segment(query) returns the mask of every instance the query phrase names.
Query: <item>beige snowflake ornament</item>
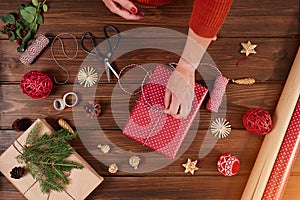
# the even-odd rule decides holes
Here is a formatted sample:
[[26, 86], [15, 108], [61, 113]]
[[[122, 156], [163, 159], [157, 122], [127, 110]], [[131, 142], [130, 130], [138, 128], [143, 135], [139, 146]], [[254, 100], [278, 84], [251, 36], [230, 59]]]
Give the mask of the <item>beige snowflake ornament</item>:
[[227, 120], [223, 118], [217, 118], [211, 123], [210, 128], [211, 133], [216, 137], [220, 138], [224, 138], [228, 136], [230, 134], [231, 130], [231, 126]]
[[187, 173], [189, 172], [194, 175], [194, 172], [200, 168], [196, 167], [197, 162], [198, 162], [197, 160], [193, 161], [190, 159], [189, 160], [188, 158], [187, 163], [181, 165], [184, 167], [185, 167], [185, 171], [183, 172]]
[[255, 54], [256, 54], [255, 48], [258, 46], [254, 44], [250, 44], [252, 43], [249, 41], [246, 43], [241, 43], [241, 44], [243, 48], [240, 52], [241, 53], [245, 53], [247, 57], [248, 56], [252, 53]]
[[77, 76], [78, 81], [80, 85], [84, 85], [84, 87], [90, 87], [96, 84], [98, 80], [98, 74], [94, 68], [92, 67], [84, 67], [80, 69]]

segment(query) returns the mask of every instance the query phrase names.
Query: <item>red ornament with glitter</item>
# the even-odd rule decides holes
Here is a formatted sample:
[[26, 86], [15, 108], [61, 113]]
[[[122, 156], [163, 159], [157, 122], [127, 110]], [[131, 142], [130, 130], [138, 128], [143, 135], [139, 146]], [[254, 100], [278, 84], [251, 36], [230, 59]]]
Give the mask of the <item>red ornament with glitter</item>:
[[232, 155], [229, 153], [225, 153], [221, 155], [217, 163], [217, 167], [220, 173], [221, 173], [225, 176], [232, 176], [238, 173], [238, 172], [240, 168], [240, 162], [236, 156]]
[[271, 116], [267, 111], [260, 109], [250, 109], [244, 114], [243, 119], [243, 123], [247, 131], [257, 135], [264, 135], [271, 131], [272, 127], [272, 121]]
[[23, 91], [23, 93], [34, 99], [38, 99], [47, 97], [50, 93], [52, 89], [53, 84], [51, 80], [47, 75], [46, 73], [40, 71], [34, 70], [36, 71], [31, 71], [25, 74], [22, 79], [20, 83], [20, 85]]

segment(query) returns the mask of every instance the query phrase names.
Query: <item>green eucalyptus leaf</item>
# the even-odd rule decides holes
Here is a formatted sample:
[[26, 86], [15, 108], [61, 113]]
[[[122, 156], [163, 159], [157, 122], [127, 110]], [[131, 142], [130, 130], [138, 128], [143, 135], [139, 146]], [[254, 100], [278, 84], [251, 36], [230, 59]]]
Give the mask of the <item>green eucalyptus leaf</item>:
[[22, 28], [18, 28], [16, 31], [16, 35], [20, 38], [22, 38], [22, 34], [21, 31], [22, 33]]
[[28, 31], [26, 35], [23, 39], [23, 43], [26, 44], [31, 38], [31, 33], [33, 32], [29, 31]]
[[9, 31], [5, 30], [0, 31], [4, 34], [8, 34], [6, 33]]
[[32, 0], [32, 4], [36, 7], [38, 6], [38, 0]]
[[45, 4], [43, 4], [43, 11], [46, 12], [48, 11], [48, 6]]
[[0, 17], [3, 22], [3, 23], [8, 24], [14, 24], [15, 22], [15, 17], [11, 14], [6, 14]]
[[37, 10], [38, 9], [32, 6], [27, 6], [29, 7], [25, 7], [24, 9], [34, 16], [36, 14]]
[[25, 50], [25, 44], [21, 44], [17, 49], [18, 52], [24, 52]]
[[26, 10], [24, 9], [22, 9], [21, 8], [20, 13], [24, 20], [28, 22], [28, 23], [32, 23], [34, 20], [34, 15], [33, 15]]
[[43, 18], [41, 14], [38, 14], [37, 19], [37, 24], [43, 24]]
[[16, 38], [14, 32], [11, 31], [10, 33], [13, 35], [9, 38], [10, 42], [14, 41]]

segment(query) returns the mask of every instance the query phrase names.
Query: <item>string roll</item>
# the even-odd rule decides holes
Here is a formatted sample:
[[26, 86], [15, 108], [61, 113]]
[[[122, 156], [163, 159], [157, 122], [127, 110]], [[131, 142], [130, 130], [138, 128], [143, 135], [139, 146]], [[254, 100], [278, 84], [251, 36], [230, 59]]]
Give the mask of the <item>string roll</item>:
[[35, 59], [49, 43], [49, 39], [45, 36], [41, 34], [40, 34], [33, 43], [29, 46], [27, 48], [20, 56], [19, 59], [24, 65], [30, 65]]

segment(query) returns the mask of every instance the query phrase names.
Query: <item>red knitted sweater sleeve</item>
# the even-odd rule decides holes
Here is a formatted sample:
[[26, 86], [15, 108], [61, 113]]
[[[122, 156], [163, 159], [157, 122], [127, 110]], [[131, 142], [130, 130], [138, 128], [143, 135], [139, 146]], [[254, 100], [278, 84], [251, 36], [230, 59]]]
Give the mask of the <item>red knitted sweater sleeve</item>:
[[[192, 13], [190, 21], [190, 26], [194, 32], [198, 35], [203, 37], [210, 38], [214, 37], [218, 32], [224, 21], [228, 13], [233, 0], [194, 0], [194, 4]], [[157, 6], [163, 5], [168, 3], [172, 0], [132, 0], [140, 4], [148, 5]]]
[[198, 35], [203, 37], [210, 38], [214, 37], [218, 32], [224, 21], [228, 13], [233, 0], [194, 0], [194, 5], [190, 21], [190, 26], [193, 31]]

